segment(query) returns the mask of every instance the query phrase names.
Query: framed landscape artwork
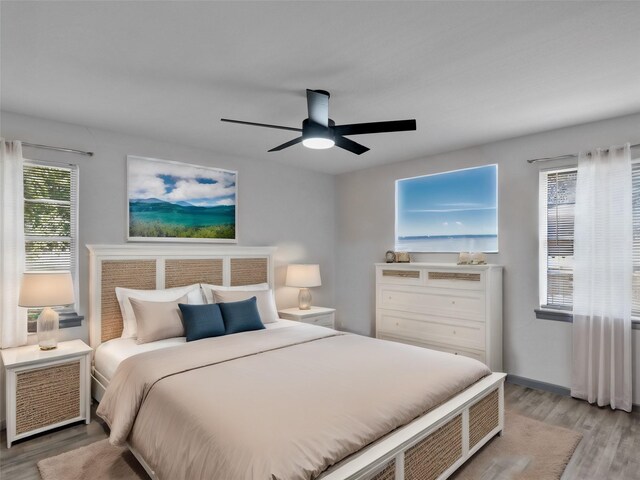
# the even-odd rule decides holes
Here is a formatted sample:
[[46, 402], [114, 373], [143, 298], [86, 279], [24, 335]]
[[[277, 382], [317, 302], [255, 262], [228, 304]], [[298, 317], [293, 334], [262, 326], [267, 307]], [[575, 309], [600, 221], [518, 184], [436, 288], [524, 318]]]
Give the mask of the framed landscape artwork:
[[396, 251], [417, 252], [478, 252], [493, 253], [498, 252], [498, 216], [497, 165], [485, 166], [403, 179], [396, 181], [396, 208], [395, 247]]
[[237, 172], [228, 170], [135, 156], [127, 156], [128, 234], [128, 241], [167, 241], [218, 242], [233, 243], [237, 242]]

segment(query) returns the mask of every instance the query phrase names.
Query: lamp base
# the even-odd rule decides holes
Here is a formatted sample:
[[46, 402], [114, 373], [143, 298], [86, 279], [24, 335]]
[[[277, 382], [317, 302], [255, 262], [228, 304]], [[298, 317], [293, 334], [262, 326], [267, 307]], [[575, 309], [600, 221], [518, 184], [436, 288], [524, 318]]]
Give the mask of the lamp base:
[[312, 298], [309, 288], [300, 288], [299, 295], [298, 294], [299, 308], [301, 310], [310, 310]]
[[41, 350], [51, 350], [57, 348], [59, 324], [59, 314], [50, 307], [45, 307], [41, 313], [37, 320], [37, 334], [39, 346]]

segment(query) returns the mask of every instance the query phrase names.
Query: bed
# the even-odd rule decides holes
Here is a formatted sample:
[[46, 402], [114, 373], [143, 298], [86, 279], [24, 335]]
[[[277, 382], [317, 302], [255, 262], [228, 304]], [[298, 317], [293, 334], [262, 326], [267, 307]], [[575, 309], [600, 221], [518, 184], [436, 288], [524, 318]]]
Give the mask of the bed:
[[112, 443], [126, 443], [152, 478], [221, 478], [425, 480], [446, 478], [496, 434], [504, 430], [503, 374], [490, 372], [477, 361], [420, 348], [391, 343], [281, 319], [265, 329], [186, 343], [182, 337], [141, 345], [119, 338], [123, 323], [112, 297], [114, 286], [155, 289], [191, 284], [195, 282], [234, 286], [273, 281], [273, 249], [268, 247], [192, 247], [187, 254], [179, 247], [89, 246], [91, 258], [90, 313], [90, 341], [95, 350], [92, 391], [111, 429]]

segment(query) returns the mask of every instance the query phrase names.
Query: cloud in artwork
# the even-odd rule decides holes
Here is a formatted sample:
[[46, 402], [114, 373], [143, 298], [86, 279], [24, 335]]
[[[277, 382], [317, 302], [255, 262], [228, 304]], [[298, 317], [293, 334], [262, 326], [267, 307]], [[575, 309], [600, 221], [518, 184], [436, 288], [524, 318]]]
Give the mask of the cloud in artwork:
[[173, 203], [183, 201], [202, 206], [225, 205], [234, 205], [236, 190], [236, 174], [232, 172], [203, 168], [191, 165], [157, 161], [153, 161], [137, 157], [128, 157], [128, 194], [130, 199], [137, 199], [156, 198]]
[[235, 194], [235, 186], [226, 186], [221, 183], [201, 183], [197, 180], [188, 179], [190, 180], [178, 180], [171, 191], [164, 195], [163, 199], [173, 202], [182, 201], [188, 201], [192, 199], [210, 199], [220, 197], [226, 197]]

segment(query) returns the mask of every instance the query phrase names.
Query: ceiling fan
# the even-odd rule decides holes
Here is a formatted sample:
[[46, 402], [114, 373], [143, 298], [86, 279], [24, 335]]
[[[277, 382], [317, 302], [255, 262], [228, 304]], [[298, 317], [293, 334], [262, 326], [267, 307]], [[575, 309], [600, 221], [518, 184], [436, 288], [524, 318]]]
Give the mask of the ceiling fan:
[[306, 89], [308, 112], [308, 118], [302, 122], [302, 128], [298, 128], [228, 119], [222, 118], [221, 121], [226, 122], [301, 132], [301, 136], [269, 150], [269, 152], [279, 151], [297, 144], [301, 142], [306, 147], [314, 149], [325, 149], [337, 146], [353, 153], [359, 155], [370, 149], [345, 137], [345, 136], [365, 134], [416, 130], [416, 119], [339, 125], [335, 125], [334, 121], [328, 117], [329, 92], [322, 90], [312, 90]]

